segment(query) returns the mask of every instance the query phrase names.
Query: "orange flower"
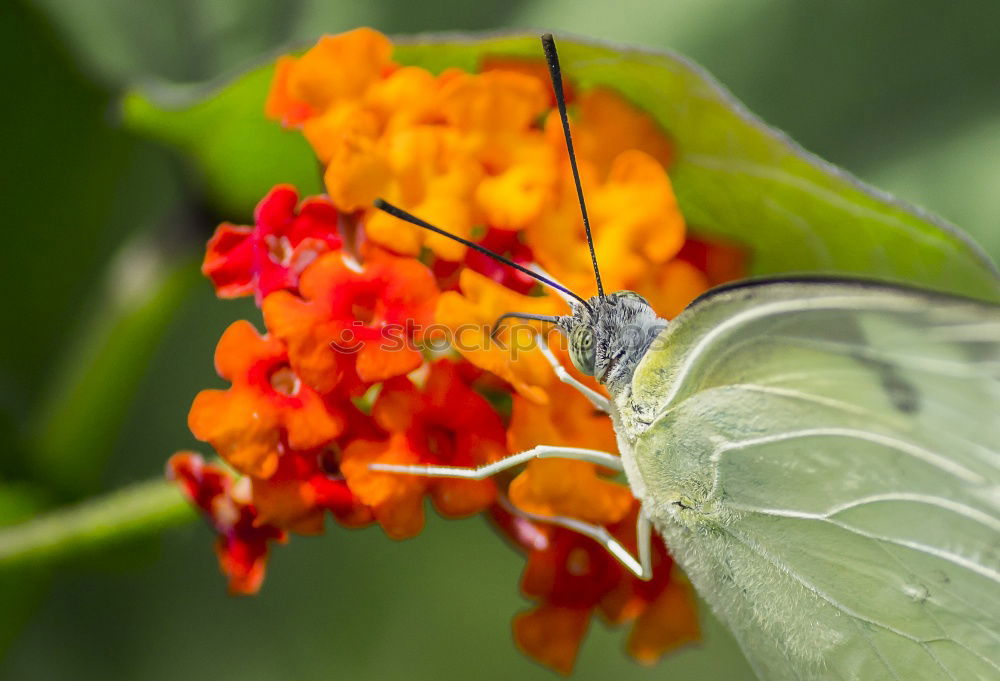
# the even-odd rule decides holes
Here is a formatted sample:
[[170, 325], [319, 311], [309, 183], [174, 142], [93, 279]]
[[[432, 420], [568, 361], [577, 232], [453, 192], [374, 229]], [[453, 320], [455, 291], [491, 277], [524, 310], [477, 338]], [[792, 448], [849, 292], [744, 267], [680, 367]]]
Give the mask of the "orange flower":
[[455, 75], [442, 87], [440, 105], [445, 121], [463, 135], [468, 149], [487, 173], [476, 189], [475, 198], [489, 226], [505, 229], [519, 229], [538, 216], [555, 186], [558, 150], [548, 143], [543, 132], [536, 125], [536, 121], [549, 107], [548, 89], [534, 77], [511, 71], [491, 71], [477, 75], [463, 74]]
[[710, 287], [705, 273], [684, 260], [677, 259], [663, 264], [656, 268], [652, 268], [633, 283], [633, 290], [643, 295], [657, 313], [667, 319], [671, 319], [681, 312], [691, 301]]
[[[448, 360], [439, 360], [433, 363], [422, 390], [418, 392], [411, 382], [398, 379], [386, 383], [373, 408], [373, 416], [380, 426], [392, 432], [404, 430], [418, 447], [421, 462], [442, 465], [475, 467], [501, 458], [507, 454], [504, 429], [499, 417], [488, 402], [468, 385], [460, 374], [459, 366]], [[496, 488], [492, 480], [475, 481], [442, 478], [428, 480], [431, 497], [437, 509], [446, 516], [462, 516], [481, 511], [494, 501]]]
[[[510, 423], [507, 434], [510, 451], [523, 451], [541, 443], [571, 447], [582, 447], [612, 452], [617, 450], [617, 443], [613, 427], [609, 416], [599, 411], [576, 389], [560, 381], [553, 381], [546, 390], [550, 398], [547, 404], [538, 405], [519, 395], [513, 397]], [[579, 379], [588, 380], [573, 369], [569, 361], [562, 361]], [[590, 378], [593, 387], [598, 387]]]
[[650, 156], [636, 149], [623, 152], [614, 158], [605, 183], [596, 191], [588, 202], [598, 234], [597, 240], [599, 262], [612, 263], [623, 280], [623, 287], [627, 287], [646, 271], [671, 259], [680, 249], [685, 239], [685, 224], [676, 202], [669, 179], [663, 166]]
[[[381, 153], [392, 177], [377, 188], [373, 187], [365, 207], [369, 207], [377, 194], [426, 220], [464, 238], [473, 238], [473, 225], [480, 220], [472, 205], [472, 196], [484, 173], [483, 167], [463, 148], [463, 138], [456, 130], [440, 125], [414, 125], [388, 132], [382, 141]], [[439, 257], [454, 261], [461, 260], [466, 250], [465, 246], [445, 237], [424, 231], [381, 212], [373, 209], [368, 211], [364, 221], [366, 236], [376, 243], [395, 252], [408, 255], [418, 255], [425, 244]], [[329, 184], [341, 176], [342, 170], [331, 164], [327, 179]]]
[[[549, 86], [550, 78], [547, 65], [543, 59], [535, 58], [513, 57], [498, 55], [486, 55], [480, 62], [479, 72], [498, 71], [516, 72], [533, 78], [541, 84], [549, 96], [549, 107], [556, 107], [555, 96]], [[576, 94], [571, 82], [564, 81], [564, 96], [567, 104], [573, 104], [576, 98]]]
[[320, 159], [328, 163], [324, 177], [324, 181], [327, 191], [336, 204], [346, 211], [355, 211], [369, 207], [377, 196], [382, 194], [391, 177], [391, 171], [377, 146], [377, 140], [362, 135], [338, 136], [327, 141], [310, 140], [329, 155]]
[[508, 492], [511, 502], [521, 509], [533, 513], [551, 516], [571, 516], [591, 523], [608, 524], [620, 520], [630, 510], [633, 500], [631, 492], [627, 486], [605, 480], [597, 476], [594, 464], [578, 461], [547, 459], [538, 459], [529, 462], [526, 469], [510, 485]]
[[226, 330], [217, 346], [215, 364], [220, 376], [231, 381], [232, 385], [228, 390], [204, 390], [197, 395], [189, 413], [188, 426], [199, 440], [209, 442], [226, 461], [242, 472], [263, 478], [271, 476], [278, 467], [279, 443], [284, 435], [292, 449], [310, 449], [329, 443], [343, 429], [343, 418], [329, 403], [299, 379], [289, 366], [286, 350], [279, 341], [268, 336], [260, 336], [248, 321], [236, 321]]
[[486, 223], [495, 228], [513, 230], [520, 230], [537, 219], [546, 205], [551, 201], [557, 179], [554, 155], [549, 148], [539, 145], [512, 164], [500, 174], [482, 179], [476, 191], [475, 198], [485, 217]]
[[[653, 577], [648, 581], [642, 581], [628, 574], [613, 589], [604, 595], [599, 606], [603, 615], [613, 624], [634, 620], [626, 648], [637, 660], [645, 664], [653, 664], [666, 652], [700, 639], [700, 629], [691, 587], [680, 574], [659, 537], [653, 537], [652, 556]], [[635, 555], [636, 548], [635, 529], [638, 506], [637, 502], [629, 514], [619, 522], [609, 527], [610, 532]]]
[[325, 36], [299, 59], [287, 57], [280, 62], [265, 108], [267, 115], [281, 120], [287, 125], [302, 125], [304, 134], [328, 168], [325, 177], [329, 194], [340, 210], [351, 211], [368, 207], [390, 176], [389, 170], [376, 145], [384, 122], [361, 101], [370, 88], [379, 82], [395, 68], [391, 61], [392, 45], [384, 35], [371, 29], [363, 28], [333, 36]]
[[464, 270], [460, 276], [461, 293], [450, 291], [442, 293], [437, 306], [436, 317], [438, 322], [451, 328], [455, 335], [454, 342], [456, 348], [464, 357], [477, 366], [493, 373], [507, 381], [521, 394], [536, 403], [544, 403], [548, 400], [545, 389], [553, 382], [552, 369], [536, 346], [535, 339], [536, 327], [523, 324], [502, 330], [493, 341], [489, 332], [500, 315], [509, 312], [522, 312], [551, 315], [565, 310], [565, 305], [552, 297], [530, 297], [518, 294], [471, 270]]
[[569, 675], [572, 671], [583, 639], [586, 634], [591, 618], [590, 609], [568, 607], [545, 604], [519, 614], [514, 619], [512, 626], [515, 640], [523, 653], [543, 664], [565, 675]]
[[288, 126], [297, 125], [316, 115], [316, 111], [307, 101], [300, 99], [293, 95], [290, 89], [290, 80], [293, 74], [298, 59], [290, 56], [284, 56], [279, 58], [276, 64], [274, 78], [265, 102], [265, 115], [270, 118], [280, 120], [283, 125]]
[[324, 179], [329, 195], [342, 211], [366, 211], [366, 229], [370, 239], [401, 254], [416, 255], [424, 241], [438, 256], [455, 261], [462, 259], [464, 246], [401, 225], [370, 209], [372, 201], [380, 195], [423, 217], [466, 237], [480, 220], [495, 228], [519, 229], [538, 216], [554, 190], [560, 146], [552, 143], [537, 122], [552, 103], [547, 81], [515, 69], [466, 74], [452, 69], [436, 77], [420, 67], [398, 67], [390, 61], [391, 47], [385, 38], [367, 29], [326, 37], [299, 59], [281, 59], [265, 111], [289, 125], [299, 125], [326, 169]]
[[[580, 169], [593, 231], [596, 252], [606, 290], [635, 290], [646, 276], [676, 255], [684, 243], [685, 226], [665, 170], [656, 160], [640, 151], [630, 150], [617, 155], [604, 182], [598, 182], [595, 167], [583, 160]], [[527, 226], [527, 240], [541, 265], [565, 285], [581, 295], [596, 294], [596, 286], [574, 183], [567, 171], [553, 202], [549, 204], [541, 218]]]
[[358, 381], [370, 383], [412, 371], [422, 363], [422, 356], [412, 341], [432, 322], [437, 290], [431, 272], [417, 261], [375, 254], [361, 267], [348, 262], [337, 252], [315, 262], [304, 274], [300, 283], [301, 298], [284, 291], [275, 292], [264, 301], [263, 310], [268, 329], [288, 344], [292, 368], [311, 386], [322, 393], [328, 393], [345, 379], [348, 393]]
[[389, 536], [395, 539], [403, 539], [415, 536], [422, 530], [424, 522], [423, 499], [426, 489], [426, 480], [417, 476], [388, 474], [370, 470], [368, 465], [375, 462], [405, 465], [419, 464], [419, 453], [412, 448], [412, 444], [405, 433], [395, 433], [387, 441], [356, 440], [348, 444], [342, 455], [341, 469], [352, 492], [365, 504], [371, 507], [375, 518]]
[[501, 140], [486, 137], [521, 133], [533, 127], [536, 120], [548, 109], [548, 95], [546, 87], [535, 78], [511, 71], [491, 71], [478, 74], [473, 74], [451, 71], [444, 80], [437, 105], [441, 115], [446, 123], [464, 131], [474, 132], [483, 136], [474, 140], [484, 148], [497, 148]]
[[[361, 102], [350, 100], [339, 103], [305, 122], [302, 126], [303, 135], [311, 145], [321, 163], [335, 166], [343, 177], [354, 177], [356, 173], [348, 170], [347, 158], [356, 157], [365, 149], [374, 150], [375, 144], [381, 132], [381, 121], [375, 113], [367, 109]], [[356, 204], [355, 199], [346, 199], [349, 182], [339, 185], [335, 183], [329, 195], [342, 210], [352, 211], [365, 204]], [[375, 163], [380, 161], [377, 155], [372, 154]], [[378, 177], [388, 178], [384, 174]]]
[[575, 533], [559, 528], [551, 528], [547, 546], [529, 553], [527, 565], [522, 576], [521, 589], [526, 596], [541, 601], [536, 607], [517, 616], [513, 624], [515, 640], [525, 653], [565, 674], [570, 672], [593, 611], [602, 598], [622, 577], [621, 568], [599, 545]]
[[438, 79], [424, 68], [406, 67], [392, 68], [385, 77], [372, 83], [364, 95], [364, 101], [369, 109], [377, 114], [383, 123], [383, 128], [389, 133], [412, 126], [440, 120], [440, 114], [436, 105], [438, 93]]
[[[662, 129], [650, 115], [636, 108], [615, 92], [607, 88], [600, 87], [582, 93], [578, 98], [578, 115], [572, 129], [576, 152], [596, 165], [599, 177], [605, 177], [618, 154], [630, 150], [637, 150], [652, 156], [664, 169], [670, 166], [674, 157], [673, 146]], [[550, 116], [546, 123], [546, 132], [559, 144], [563, 143], [561, 125], [556, 117]]]
[[676, 569], [660, 593], [639, 616], [630, 633], [627, 644], [627, 651], [638, 661], [647, 665], [655, 664], [664, 654], [689, 643], [697, 642], [701, 636], [694, 595], [690, 586]]
[[267, 113], [273, 117], [286, 119], [291, 122], [303, 119], [304, 106], [308, 111], [321, 112], [339, 101], [360, 96], [374, 82], [381, 77], [391, 63], [392, 44], [383, 34], [368, 28], [360, 28], [348, 32], [322, 37], [317, 44], [298, 59], [287, 57], [282, 60], [267, 103]]
[[[594, 607], [615, 624], [638, 618], [630, 636], [629, 650], [641, 661], [652, 662], [669, 649], [698, 638], [698, 627], [689, 593], [670, 579], [670, 562], [660, 541], [654, 542], [654, 579], [644, 583], [622, 569], [603, 549], [589, 539], [565, 530], [546, 528], [547, 543], [531, 548], [522, 586], [526, 594], [541, 600], [537, 607], [515, 618], [515, 639], [526, 653], [561, 672], [569, 674]], [[531, 513], [574, 517], [606, 527], [635, 554], [635, 525], [638, 506], [627, 487], [599, 478], [595, 464], [556, 459], [534, 459], [507, 489], [512, 504]], [[561, 383], [551, 386], [549, 405], [537, 406], [515, 395], [508, 438], [511, 451], [524, 450], [537, 443], [614, 450], [614, 435], [606, 416], [596, 414], [588, 401], [572, 388]]]
[[[512, 503], [522, 510], [541, 515], [576, 517], [590, 523], [611, 524], [620, 521], [631, 508], [634, 499], [628, 487], [599, 477], [596, 465], [586, 462], [554, 459], [534, 459], [510, 484], [508, 495]], [[549, 402], [545, 405], [535, 405], [519, 395], [514, 396], [508, 441], [511, 451], [524, 451], [540, 443], [557, 446], [580, 447], [610, 451], [616, 450], [614, 431], [606, 414], [596, 413], [594, 408], [577, 390], [559, 381], [548, 388]]]

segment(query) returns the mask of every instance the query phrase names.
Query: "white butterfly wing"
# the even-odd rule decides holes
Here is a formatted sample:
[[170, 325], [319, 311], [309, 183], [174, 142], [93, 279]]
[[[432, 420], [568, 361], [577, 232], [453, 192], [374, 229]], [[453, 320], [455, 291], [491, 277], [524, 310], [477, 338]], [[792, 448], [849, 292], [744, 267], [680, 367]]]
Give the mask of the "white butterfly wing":
[[710, 294], [676, 318], [640, 363], [633, 378], [631, 450], [644, 485], [644, 504], [694, 584], [734, 632], [759, 676], [770, 681], [789, 679], [1000, 679], [1000, 307], [915, 291], [857, 283], [804, 282], [758, 283]]

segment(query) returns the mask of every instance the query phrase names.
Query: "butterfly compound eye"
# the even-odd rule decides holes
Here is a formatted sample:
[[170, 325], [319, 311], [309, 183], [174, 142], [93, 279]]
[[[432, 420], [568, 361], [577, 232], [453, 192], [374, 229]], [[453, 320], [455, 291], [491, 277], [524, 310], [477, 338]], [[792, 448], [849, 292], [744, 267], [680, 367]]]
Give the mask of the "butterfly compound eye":
[[583, 326], [577, 326], [572, 331], [570, 337], [570, 358], [576, 368], [585, 374], [590, 376], [594, 375], [595, 365], [595, 346], [593, 332], [589, 327]]

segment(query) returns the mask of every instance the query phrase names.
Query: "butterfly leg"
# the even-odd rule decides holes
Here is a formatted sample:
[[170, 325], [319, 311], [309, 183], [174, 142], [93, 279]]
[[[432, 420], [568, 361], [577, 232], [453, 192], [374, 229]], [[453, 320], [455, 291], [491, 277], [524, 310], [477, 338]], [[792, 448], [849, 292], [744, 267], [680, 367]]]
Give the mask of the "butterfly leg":
[[476, 468], [432, 465], [404, 465], [377, 463], [368, 464], [370, 470], [422, 476], [457, 478], [479, 480], [487, 478], [499, 472], [521, 464], [535, 458], [561, 458], [591, 462], [618, 471], [623, 471], [622, 459], [617, 455], [597, 450], [578, 448], [547, 446], [541, 445]]
[[638, 557], [634, 557], [623, 544], [622, 544], [602, 526], [584, 522], [578, 519], [566, 516], [550, 516], [532, 513], [516, 508], [508, 501], [503, 501], [503, 506], [510, 512], [530, 520], [556, 525], [589, 537], [598, 543], [635, 576], [645, 581], [652, 577], [651, 552], [652, 526], [648, 518], [641, 509], [638, 514], [636, 528], [636, 535], [638, 550]]
[[561, 364], [552, 352], [544, 339], [541, 335], [536, 335], [539, 345], [543, 354], [552, 367], [558, 378], [563, 382], [575, 388], [581, 393], [598, 409], [606, 413], [611, 413], [611, 404], [608, 398], [593, 390], [572, 376]]

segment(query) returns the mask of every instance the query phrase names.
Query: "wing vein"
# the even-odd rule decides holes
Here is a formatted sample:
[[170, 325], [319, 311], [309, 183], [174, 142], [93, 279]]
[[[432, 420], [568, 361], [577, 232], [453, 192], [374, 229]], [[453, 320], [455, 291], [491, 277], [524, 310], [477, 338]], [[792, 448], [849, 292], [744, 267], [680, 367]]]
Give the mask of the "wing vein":
[[[798, 573], [776, 558], [772, 556], [755, 542], [733, 531], [733, 527], [728, 527], [724, 530], [736, 540], [758, 555], [777, 569], [790, 577], [816, 596], [839, 610], [843, 613], [852, 617], [858, 622], [864, 622], [883, 629], [920, 646], [925, 649], [928, 643], [938, 640], [946, 641], [954, 644], [990, 665], [998, 669], [997, 664], [951, 638], [942, 637], [925, 641], [893, 627], [864, 616], [841, 603], [830, 595], [807, 580]], [[879, 653], [871, 646], [881, 662], [885, 665], [885, 661]], [[871, 641], [866, 631], [865, 634], [866, 641], [871, 645]]]
[[889, 625], [876, 621], [857, 612], [836, 600], [829, 594], [807, 580], [800, 574], [772, 556], [755, 542], [734, 531], [732, 526], [728, 526], [724, 530], [736, 540], [758, 555], [777, 569], [790, 577], [816, 596], [825, 601], [845, 614], [858, 620], [886, 630], [914, 643], [919, 643], [920, 640]]
[[664, 401], [664, 408], [673, 403], [686, 379], [697, 361], [717, 339], [745, 323], [792, 312], [831, 310], [849, 310], [855, 313], [859, 310], [912, 312], [917, 308], [912, 301], [874, 299], [867, 297], [852, 295], [843, 295], [817, 299], [803, 299], [787, 300], [762, 304], [733, 315], [717, 325], [694, 344], [690, 350], [683, 358], [672, 381], [672, 386]]
[[861, 636], [876, 657], [882, 665], [892, 676], [897, 681], [902, 681], [898, 674], [885, 657], [872, 638], [870, 632], [866, 630], [860, 621], [853, 621], [855, 628], [860, 632]]
[[[890, 428], [899, 428], [901, 424], [899, 419], [887, 417], [871, 410], [835, 399], [797, 389], [752, 383], [735, 383], [725, 386], [733, 389], [781, 397], [806, 403], [817, 405], [876, 422]], [[1000, 454], [986, 446], [955, 433], [950, 433], [951, 437], [968, 448], [970, 454], [978, 461], [995, 469], [1000, 468]], [[807, 380], [813, 377], [800, 373], [775, 375], [775, 379], [783, 379], [787, 376]]]
[[984, 372], [1000, 370], [1000, 363], [993, 361], [974, 362], [969, 360], [964, 362], [935, 359], [899, 352], [898, 348], [892, 353], [877, 349], [869, 345], [855, 344], [812, 338], [774, 334], [769, 336], [770, 339], [801, 347], [821, 350], [831, 354], [877, 361], [925, 373], [957, 378], [983, 377]]
[[[737, 451], [751, 447], [802, 438], [821, 437], [843, 437], [869, 442], [893, 449], [941, 470], [970, 483], [982, 484], [987, 481], [978, 474], [948, 459], [926, 449], [900, 439], [886, 435], [852, 428], [827, 427], [790, 431], [725, 443], [718, 446], [712, 454], [712, 461], [718, 463], [723, 455], [732, 451]], [[715, 472], [718, 478], [718, 465]]]
[[771, 516], [786, 517], [826, 522], [865, 538], [880, 541], [907, 548], [938, 558], [980, 575], [995, 582], [1000, 583], [1000, 572], [978, 564], [962, 556], [948, 552], [917, 542], [871, 533], [851, 525], [822, 514], [816, 514], [778, 509], [765, 509], [741, 505], [733, 505], [733, 510]]
[[[949, 670], [947, 670], [931, 649], [929, 644], [938, 640], [946, 641], [954, 644], [993, 667], [1000, 669], [996, 663], [948, 635], [947, 631], [932, 611], [928, 609], [927, 613], [941, 632], [941, 638], [924, 640], [920, 644], [942, 669], [955, 681]], [[962, 597], [950, 589], [945, 588], [942, 590], [952, 598], [989, 619], [991, 616], [968, 602]], [[894, 554], [881, 544], [875, 543], [878, 548], [903, 571], [910, 569]], [[1000, 640], [1000, 634], [985, 627], [978, 621], [971, 621], [972, 625], [986, 633], [991, 638]]]

